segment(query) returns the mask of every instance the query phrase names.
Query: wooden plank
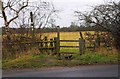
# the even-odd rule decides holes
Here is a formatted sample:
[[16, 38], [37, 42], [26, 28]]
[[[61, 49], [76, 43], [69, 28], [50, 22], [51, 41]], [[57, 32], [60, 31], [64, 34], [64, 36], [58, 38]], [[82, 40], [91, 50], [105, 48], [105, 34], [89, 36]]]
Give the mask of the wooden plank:
[[79, 54], [79, 52], [59, 52], [62, 54]]
[[79, 42], [79, 40], [60, 40], [60, 42]]
[[[52, 41], [38, 41], [34, 43], [45, 43], [56, 42], [54, 40]], [[14, 44], [12, 45], [17, 44], [19, 43], [10, 42], [12, 43], [2, 42], [2, 44]], [[32, 44], [32, 42], [21, 42], [18, 44]]]
[[87, 48], [91, 49], [95, 47], [93, 46], [87, 46], [86, 48]]
[[61, 46], [59, 47], [70, 48], [79, 48], [79, 46]]
[[45, 43], [48, 42], [46, 43], [55, 42], [54, 40], [52, 41], [38, 41], [35, 43]]
[[19, 44], [33, 44], [30, 42], [22, 42]]
[[41, 47], [38, 49], [54, 49], [56, 47]]

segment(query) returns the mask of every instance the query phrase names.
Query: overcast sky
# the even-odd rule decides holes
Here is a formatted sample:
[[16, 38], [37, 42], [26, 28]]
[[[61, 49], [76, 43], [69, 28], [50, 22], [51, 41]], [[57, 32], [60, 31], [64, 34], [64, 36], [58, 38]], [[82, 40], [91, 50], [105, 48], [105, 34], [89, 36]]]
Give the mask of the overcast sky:
[[[56, 9], [60, 10], [59, 15], [58, 13], [59, 19], [56, 20], [56, 25], [58, 25], [62, 27], [65, 26], [70, 26], [71, 22], [75, 21], [74, 11], [79, 10], [80, 11], [84, 11], [82, 12], [86, 11], [90, 11], [92, 8], [92, 6], [98, 5], [109, 2], [110, 1], [120, 1], [120, 0], [41, 0], [44, 1], [53, 2], [54, 5]], [[2, 24], [0, 21], [0, 26]]]
[[44, 0], [47, 1], [52, 1], [54, 5], [56, 8], [57, 9], [61, 11], [58, 15], [59, 15], [60, 19], [57, 19], [57, 20], [56, 24], [62, 26], [69, 26], [73, 20], [74, 22], [75, 20], [74, 11], [79, 10], [80, 11], [84, 11], [82, 12], [87, 11], [89, 11], [93, 8], [91, 7], [97, 5], [101, 4], [106, 3], [110, 1], [120, 1], [118, 0]]

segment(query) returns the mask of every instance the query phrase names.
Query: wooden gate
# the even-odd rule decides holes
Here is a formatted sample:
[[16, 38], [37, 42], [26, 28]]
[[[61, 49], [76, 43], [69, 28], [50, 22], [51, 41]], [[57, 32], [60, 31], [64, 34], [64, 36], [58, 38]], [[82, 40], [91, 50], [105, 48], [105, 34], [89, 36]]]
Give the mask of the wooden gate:
[[[80, 31], [80, 37], [82, 37], [77, 40], [60, 40], [60, 35], [59, 26], [57, 26], [57, 33], [56, 44], [57, 48], [56, 46], [56, 51], [58, 54], [59, 57], [61, 53], [71, 54], [74, 54], [79, 53], [81, 56], [84, 52], [85, 48], [85, 41], [82, 36], [82, 33]], [[61, 52], [60, 49], [61, 48], [78, 48], [79, 50], [79, 52]], [[75, 42], [79, 43], [79, 46], [66, 46], [62, 45], [61, 47], [60, 43], [62, 42]]]
[[[79, 50], [79, 52], [62, 52], [63, 53], [73, 54], [78, 53], [81, 55], [84, 53], [85, 45], [85, 40], [80, 38], [77, 40], [60, 40], [60, 42], [71, 42], [75, 43], [73, 42], [79, 43], [79, 46], [60, 46], [60, 48], [78, 48]], [[61, 53], [61, 52], [60, 52], [60, 53]]]

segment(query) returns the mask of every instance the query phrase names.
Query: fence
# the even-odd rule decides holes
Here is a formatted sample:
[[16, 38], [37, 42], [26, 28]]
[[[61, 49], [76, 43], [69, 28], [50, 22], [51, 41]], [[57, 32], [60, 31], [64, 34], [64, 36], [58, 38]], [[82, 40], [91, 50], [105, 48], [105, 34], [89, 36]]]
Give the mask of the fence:
[[[34, 41], [28, 42], [10, 42], [8, 43], [4, 42], [3, 41], [2, 46], [4, 49], [3, 48], [3, 52], [5, 50], [7, 50], [8, 53], [9, 51], [13, 53], [11, 54], [15, 54], [15, 52], [20, 51], [24, 51], [31, 48], [33, 46], [35, 46], [39, 48], [40, 52], [45, 52], [43, 51], [49, 52], [50, 50], [52, 54], [57, 54], [59, 57], [60, 55], [62, 52], [61, 53], [60, 48], [78, 48], [79, 52], [64, 52], [62, 53], [70, 54], [79, 53], [81, 55], [82, 53], [83, 55], [86, 48], [90, 49], [95, 50], [96, 46], [95, 48], [95, 43], [99, 43], [96, 45], [99, 46], [100, 44], [100, 39], [96, 39], [96, 41], [91, 45], [92, 42], [91, 41], [89, 46], [86, 46], [87, 42], [86, 44], [85, 38], [84, 40], [81, 31], [80, 33], [80, 37], [82, 37], [77, 40], [60, 40], [60, 36], [59, 27], [57, 27], [58, 31], [57, 32], [57, 37], [56, 37], [53, 39], [48, 40], [46, 36], [44, 39], [45, 40], [36, 41], [32, 42]], [[61, 47], [60, 43], [63, 42], [75, 42], [80, 44], [77, 46], [66, 46], [62, 45]], [[110, 45], [108, 45], [106, 46], [110, 48]], [[8, 49], [5, 48], [4, 47], [8, 47]], [[8, 54], [7, 52], [6, 54]]]
[[25, 51], [31, 49], [33, 46], [38, 48], [41, 53], [44, 52], [51, 52], [51, 54], [56, 54], [57, 51], [56, 46], [57, 48], [56, 40], [57, 42], [56, 38], [48, 40], [47, 41], [47, 37], [45, 37], [45, 40], [43, 40], [37, 41], [33, 43], [34, 42], [8, 42], [10, 43], [6, 42], [2, 42], [2, 46], [3, 50], [2, 48], [3, 52], [3, 56], [6, 57], [7, 55], [7, 57], [12, 55], [13, 56], [17, 53]]
[[[32, 48], [34, 46], [38, 48], [40, 52], [51, 52], [51, 54], [57, 54], [59, 57], [62, 52], [59, 50], [61, 49], [59, 48], [78, 48], [79, 50], [79, 52], [63, 52], [64, 53], [68, 54], [79, 53], [80, 55], [84, 53], [85, 45], [85, 40], [82, 38], [77, 39], [79, 40], [60, 40], [60, 36], [59, 27], [58, 28], [57, 35], [58, 36], [53, 39], [48, 40], [46, 36], [44, 39], [45, 40], [33, 41], [35, 42], [31, 41], [27, 42], [28, 41], [23, 41], [19, 40], [21, 41], [11, 42], [12, 41], [8, 42], [4, 42], [2, 43], [3, 45], [3, 53], [6, 49], [7, 51], [6, 50], [6, 54], [9, 54], [7, 52], [11, 52], [13, 56], [15, 54], [17, 53], [15, 52], [20, 52], [25, 51]], [[61, 41], [62, 42], [75, 42], [79, 43], [79, 46], [60, 46]]]

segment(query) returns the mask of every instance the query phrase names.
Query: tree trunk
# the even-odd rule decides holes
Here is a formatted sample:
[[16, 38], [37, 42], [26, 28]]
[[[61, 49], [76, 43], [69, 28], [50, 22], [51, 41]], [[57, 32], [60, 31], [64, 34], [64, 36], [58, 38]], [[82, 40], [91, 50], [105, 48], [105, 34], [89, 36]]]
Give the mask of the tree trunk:
[[11, 40], [10, 35], [11, 35], [9, 25], [6, 21], [5, 23], [5, 33], [7, 36], [7, 41], [9, 42]]

